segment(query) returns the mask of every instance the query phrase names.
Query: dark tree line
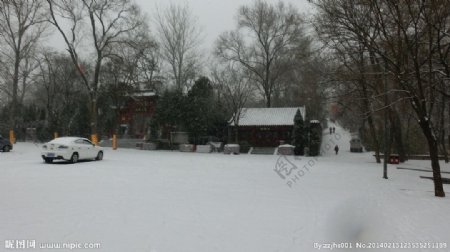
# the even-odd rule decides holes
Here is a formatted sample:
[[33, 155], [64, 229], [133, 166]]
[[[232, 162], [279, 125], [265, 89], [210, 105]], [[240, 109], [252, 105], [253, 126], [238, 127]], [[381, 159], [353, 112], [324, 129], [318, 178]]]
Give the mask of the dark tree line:
[[156, 129], [161, 129], [164, 139], [169, 139], [170, 132], [175, 131], [182, 131], [189, 132], [190, 142], [196, 144], [204, 144], [212, 139], [207, 138], [212, 137], [223, 140], [227, 124], [228, 117], [222, 105], [219, 100], [210, 80], [206, 77], [199, 77], [187, 94], [183, 94], [179, 89], [170, 90], [166, 90], [158, 100], [155, 118], [157, 125]]
[[[171, 5], [167, 8], [159, 10], [155, 19], [147, 20], [132, 0], [68, 0], [62, 1], [46, 0], [2, 1], [0, 12], [1, 23], [0, 32], [0, 105], [9, 120], [0, 124], [3, 135], [10, 129], [19, 131], [36, 123], [24, 119], [23, 108], [30, 104], [37, 104], [44, 112], [43, 124], [48, 132], [57, 131], [64, 135], [74, 131], [74, 121], [79, 121], [78, 115], [88, 116], [89, 120], [83, 119], [82, 136], [105, 135], [119, 131], [117, 117], [129, 94], [144, 89], [153, 89], [161, 96], [165, 96], [165, 92], [174, 93], [181, 97], [196, 98], [194, 85], [203, 76], [210, 76], [211, 88], [221, 117], [232, 118], [243, 106], [310, 106], [313, 114], [323, 118], [323, 106], [312, 106], [316, 104], [324, 105], [323, 90], [320, 84], [322, 74], [313, 70], [323, 68], [319, 55], [314, 53], [311, 44], [312, 38], [305, 34], [306, 21], [296, 8], [281, 1], [275, 4], [259, 0], [251, 4], [241, 6], [238, 10], [236, 30], [225, 33], [218, 38], [213, 59], [216, 70], [203, 67], [202, 54], [199, 49], [203, 35], [188, 6]], [[43, 48], [43, 42], [51, 36], [57, 36], [63, 40], [64, 52], [59, 52], [53, 48]], [[206, 130], [195, 119], [190, 129], [197, 139], [199, 132], [221, 131], [215, 126]], [[159, 28], [154, 35], [149, 32], [148, 22], [155, 22]], [[206, 98], [194, 103], [211, 104]], [[198, 109], [199, 113], [206, 114], [210, 112]], [[86, 122], [90, 129], [85, 131]]]

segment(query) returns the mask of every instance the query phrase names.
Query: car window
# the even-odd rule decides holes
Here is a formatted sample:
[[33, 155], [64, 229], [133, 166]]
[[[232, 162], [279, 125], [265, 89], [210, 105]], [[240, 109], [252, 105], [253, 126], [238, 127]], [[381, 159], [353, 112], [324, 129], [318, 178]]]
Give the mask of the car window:
[[83, 143], [84, 144], [89, 145], [93, 145], [92, 142], [88, 141], [90, 140], [85, 140], [84, 138]]
[[77, 144], [84, 144], [84, 143], [83, 139], [79, 139], [74, 142]]

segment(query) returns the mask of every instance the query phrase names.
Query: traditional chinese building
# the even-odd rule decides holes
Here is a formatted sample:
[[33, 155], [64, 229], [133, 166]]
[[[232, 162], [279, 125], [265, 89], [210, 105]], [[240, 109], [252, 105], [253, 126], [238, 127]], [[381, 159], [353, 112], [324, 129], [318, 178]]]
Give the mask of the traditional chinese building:
[[[275, 147], [283, 143], [290, 143], [294, 124], [294, 117], [299, 109], [304, 119], [305, 117], [305, 107], [288, 107], [286, 108], [244, 108], [238, 124], [238, 134], [239, 142], [247, 142], [254, 147]], [[230, 124], [231, 132], [235, 132], [235, 126], [233, 122]]]
[[142, 138], [148, 134], [150, 129], [150, 123], [152, 119], [155, 112], [157, 96], [154, 91], [143, 90], [143, 91], [136, 92], [128, 96], [124, 107], [120, 111], [120, 116], [119, 120], [120, 122], [121, 134], [132, 137]]

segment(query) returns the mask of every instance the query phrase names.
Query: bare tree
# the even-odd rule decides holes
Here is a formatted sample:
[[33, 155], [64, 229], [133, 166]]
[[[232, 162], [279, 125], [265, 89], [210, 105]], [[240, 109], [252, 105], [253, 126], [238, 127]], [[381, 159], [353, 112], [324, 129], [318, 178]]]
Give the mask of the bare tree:
[[[11, 0], [9, 1], [1, 1], [0, 6], [0, 64], [2, 68], [3, 78], [3, 83], [0, 89], [10, 97], [11, 105], [9, 116], [9, 127], [13, 130], [16, 126], [18, 108], [20, 101], [24, 97], [29, 75], [33, 68], [32, 63], [32, 55], [36, 47], [46, 28], [46, 15], [42, 0]], [[22, 85], [22, 94], [20, 94], [20, 86]]]
[[162, 80], [160, 75], [161, 69], [161, 60], [159, 52], [159, 45], [154, 41], [150, 39], [146, 39], [140, 42], [137, 48], [140, 48], [138, 52], [137, 63], [137, 82], [146, 84], [143, 86], [147, 89], [151, 89], [157, 92], [161, 91], [162, 87]]
[[393, 79], [404, 94], [402, 98], [407, 98], [412, 108], [416, 115], [419, 125], [426, 139], [427, 139], [433, 173], [435, 192], [435, 196], [444, 197], [445, 195], [443, 188], [438, 155], [438, 140], [435, 135], [434, 128], [436, 118], [432, 118], [434, 107], [437, 101], [437, 96], [434, 88], [436, 79], [434, 73], [434, 57], [436, 50], [436, 46], [432, 41], [435, 33], [430, 31], [429, 26], [425, 21], [431, 17], [430, 9], [435, 8], [446, 8], [448, 1], [440, 2], [439, 6], [429, 5], [423, 1], [402, 2], [402, 4], [398, 4], [388, 1], [386, 1], [378, 4], [374, 2], [374, 8], [379, 25], [381, 33], [380, 39], [375, 43], [372, 36], [371, 46], [383, 59], [386, 63], [389, 69], [393, 74]]
[[262, 0], [256, 0], [253, 5], [240, 7], [237, 15], [238, 25], [236, 30], [223, 33], [218, 39], [215, 54], [226, 61], [238, 62], [250, 72], [257, 83], [257, 86], [265, 98], [266, 106], [268, 107], [272, 106], [272, 98], [274, 90], [278, 87], [280, 77], [284, 74], [292, 69], [293, 61], [298, 58], [304, 57], [309, 45], [309, 39], [305, 36], [302, 18], [296, 9], [291, 5], [287, 6], [282, 2], [272, 5]]
[[221, 69], [217, 67], [213, 70], [213, 82], [219, 91], [221, 97], [221, 101], [225, 104], [226, 108], [230, 110], [231, 118], [229, 123], [233, 124], [235, 130], [234, 137], [234, 141], [238, 144], [238, 128], [240, 119], [245, 111], [243, 111], [245, 106], [254, 94], [254, 86], [251, 80], [242, 68], [232, 63]]
[[101, 77], [102, 89], [102, 98], [108, 99], [108, 103], [114, 107], [114, 118], [112, 126], [117, 133], [118, 130], [118, 121], [121, 109], [123, 108], [130, 94], [138, 90], [149, 89], [156, 90], [158, 86], [155, 75], [159, 72], [159, 59], [157, 53], [157, 45], [148, 35], [144, 30], [140, 35], [135, 37], [126, 43], [121, 43], [114, 48], [114, 57], [105, 60]]
[[[46, 0], [50, 11], [50, 21], [60, 33], [64, 40], [73, 63], [81, 77], [84, 84], [89, 93], [90, 109], [90, 120], [91, 134], [97, 135], [98, 115], [97, 100], [99, 95], [100, 77], [102, 70], [103, 59], [113, 56], [114, 52], [113, 48], [125, 40], [129, 39], [130, 33], [143, 24], [143, 20], [140, 14], [138, 6], [130, 0], [66, 0], [62, 1], [54, 0]], [[93, 54], [92, 59], [93, 70], [89, 72], [82, 64], [82, 58], [85, 54], [86, 47], [88, 52]], [[88, 38], [88, 43], [84, 44], [81, 43]]]
[[[360, 41], [358, 34], [348, 33], [345, 26], [340, 26], [333, 15], [335, 12], [328, 10], [328, 12], [323, 13], [314, 19], [314, 25], [320, 39], [331, 51], [337, 63], [333, 72], [334, 76], [331, 83], [334, 87], [338, 103], [344, 107], [347, 114], [352, 114], [350, 120], [353, 124], [357, 121], [364, 125], [366, 121], [369, 127], [370, 140], [375, 151], [375, 155], [377, 163], [381, 163], [380, 154], [380, 145], [377, 132], [375, 118], [376, 114], [372, 109], [381, 103], [379, 94], [383, 79], [381, 77], [382, 69], [377, 64], [374, 68], [368, 53], [368, 49], [363, 42]], [[353, 130], [358, 127], [353, 125]], [[339, 82], [341, 85], [334, 85]], [[361, 8], [361, 12], [366, 10]]]
[[168, 8], [162, 11], [158, 11], [156, 20], [157, 22], [157, 31], [162, 59], [169, 65], [171, 77], [174, 81], [176, 88], [181, 90], [187, 86], [188, 82], [194, 80], [200, 67], [200, 54], [198, 48], [201, 42], [202, 36], [201, 31], [196, 20], [192, 15], [188, 5], [177, 5], [171, 4]]
[[[436, 10], [448, 9], [448, 1], [435, 1], [432, 6], [425, 1], [392, 1], [388, 0], [378, 1], [348, 0], [344, 1], [324, 0], [313, 1], [319, 7], [320, 15], [328, 20], [327, 25], [338, 29], [342, 35], [341, 39], [344, 41], [346, 36], [350, 34], [367, 49], [367, 55], [373, 59], [377, 59], [373, 65], [384, 65], [386, 70], [390, 85], [389, 90], [383, 92], [383, 97], [389, 97], [390, 103], [382, 105], [380, 109], [395, 111], [403, 101], [408, 103], [416, 118], [418, 125], [427, 141], [433, 174], [435, 196], [444, 197], [445, 193], [443, 188], [438, 155], [438, 140], [435, 134], [435, 125], [439, 124], [435, 115], [435, 106], [438, 102], [437, 88], [441, 76], [436, 74], [445, 64], [439, 63], [438, 53], [442, 51], [436, 41], [448, 36], [447, 31], [437, 28], [448, 21], [448, 11], [436, 15]], [[394, 117], [391, 121], [398, 121], [400, 120]]]
[[118, 81], [127, 85], [133, 86], [137, 89], [156, 89], [155, 77], [159, 72], [160, 69], [158, 53], [158, 44], [151, 38], [149, 36], [146, 29], [140, 31], [128, 40], [125, 40], [121, 43], [115, 46], [113, 50], [111, 50], [111, 55], [105, 63], [114, 65], [113, 69], [114, 73], [108, 72], [107, 75], [112, 74], [116, 76]]
[[448, 5], [448, 1], [444, 0], [438, 0], [436, 5], [430, 6], [424, 20], [427, 24], [429, 37], [429, 44], [435, 46], [437, 56], [433, 59], [429, 58], [429, 71], [434, 73], [437, 84], [435, 87], [440, 94], [438, 107], [439, 113], [436, 115], [439, 121], [436, 125], [436, 131], [435, 133], [438, 137], [442, 151], [444, 155], [446, 164], [449, 162], [445, 137], [450, 130], [448, 126], [450, 118], [446, 118], [446, 114], [450, 112], [450, 92], [447, 91], [450, 86], [450, 8], [440, 8], [444, 5]]
[[37, 60], [38, 64], [38, 72], [35, 78], [36, 84], [34, 90], [33, 102], [37, 105], [45, 108], [45, 126], [51, 132], [59, 132], [63, 135], [71, 134], [75, 119], [79, 112], [79, 105], [82, 99], [86, 94], [76, 69], [72, 67], [72, 62], [69, 56], [64, 55], [55, 52], [50, 49], [43, 49], [39, 55]]

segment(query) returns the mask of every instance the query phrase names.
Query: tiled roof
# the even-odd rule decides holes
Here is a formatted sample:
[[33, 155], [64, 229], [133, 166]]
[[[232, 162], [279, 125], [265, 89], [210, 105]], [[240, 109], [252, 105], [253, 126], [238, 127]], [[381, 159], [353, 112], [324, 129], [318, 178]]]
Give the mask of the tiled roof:
[[[304, 119], [305, 116], [305, 107], [285, 107], [283, 108], [243, 108], [242, 114], [238, 124], [241, 126], [289, 126], [294, 124], [294, 118], [296, 113], [299, 108]], [[234, 122], [231, 122], [230, 126], [234, 126]]]

